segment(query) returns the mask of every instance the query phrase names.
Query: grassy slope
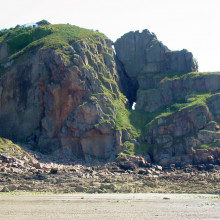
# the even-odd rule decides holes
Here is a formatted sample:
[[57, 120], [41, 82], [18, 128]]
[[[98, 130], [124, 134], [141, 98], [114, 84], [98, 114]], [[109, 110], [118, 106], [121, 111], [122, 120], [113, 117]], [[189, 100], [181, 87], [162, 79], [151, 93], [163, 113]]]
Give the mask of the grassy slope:
[[12, 156], [18, 156], [24, 154], [24, 152], [20, 146], [14, 143], [10, 140], [3, 138], [0, 137], [0, 153], [4, 153], [8, 154]]
[[[175, 102], [170, 105], [166, 106], [163, 106], [159, 109], [154, 112], [144, 112], [141, 114], [146, 114], [148, 115], [148, 119], [146, 125], [148, 125], [159, 118], [168, 116], [173, 114], [179, 111], [181, 111], [188, 108], [192, 106], [195, 106], [206, 105], [208, 98], [209, 98], [216, 94], [219, 94], [220, 91], [213, 91], [215, 92], [203, 93], [198, 94], [192, 92], [191, 96], [192, 97], [187, 100], [187, 102]], [[160, 75], [160, 78], [165, 77], [160, 81], [167, 80], [172, 80], [181, 79], [185, 80], [190, 79], [197, 77], [200, 77], [210, 75], [219, 75], [220, 73], [220, 72], [190, 72], [192, 73], [181, 74], [183, 73], [178, 74], [172, 73], [165, 75]], [[151, 90], [141, 90], [137, 92], [147, 93]], [[139, 115], [138, 111], [134, 111], [138, 113]], [[146, 126], [144, 126], [145, 130]]]
[[[198, 106], [205, 105], [209, 102], [209, 99], [217, 94], [220, 94], [219, 91], [212, 91], [214, 92], [205, 93], [195, 94], [192, 92], [191, 96], [192, 97], [187, 100], [187, 102], [176, 103], [172, 103], [171, 105], [161, 107], [160, 109], [154, 112], [146, 112], [142, 114], [148, 115], [148, 119], [146, 124], [142, 127], [141, 134], [147, 133], [148, 127], [152, 126], [158, 126], [156, 121], [160, 118], [164, 118], [171, 115], [181, 111], [189, 109], [189, 111], [193, 108], [197, 108]], [[174, 74], [165, 76], [163, 80], [174, 80], [178, 79], [187, 80], [197, 77], [199, 77], [211, 75], [219, 75], [220, 73], [220, 72], [193, 72], [191, 73], [182, 74], [176, 75]], [[156, 145], [152, 145], [145, 143], [141, 143], [141, 145], [136, 147], [136, 153], [140, 153], [144, 154], [144, 153], [152, 151], [152, 148], [156, 147], [160, 147]], [[197, 148], [199, 149], [209, 149], [214, 144], [209, 144], [211, 145], [202, 145]], [[143, 90], [145, 91], [140, 91], [143, 92], [148, 92], [148, 90]], [[138, 111], [136, 111], [137, 116], [138, 115]]]
[[65, 46], [68, 47], [70, 42], [80, 40], [86, 38], [96, 39], [99, 38], [106, 38], [104, 34], [90, 30], [78, 27], [73, 25], [63, 24], [58, 24], [54, 25], [47, 25], [36, 27], [23, 27], [11, 29], [0, 34], [0, 45], [4, 41], [6, 41], [9, 47], [9, 51], [11, 52], [11, 56], [7, 60], [11, 60], [21, 55], [30, 50], [39, 46], [43, 47], [45, 49], [47, 48], [60, 49]]

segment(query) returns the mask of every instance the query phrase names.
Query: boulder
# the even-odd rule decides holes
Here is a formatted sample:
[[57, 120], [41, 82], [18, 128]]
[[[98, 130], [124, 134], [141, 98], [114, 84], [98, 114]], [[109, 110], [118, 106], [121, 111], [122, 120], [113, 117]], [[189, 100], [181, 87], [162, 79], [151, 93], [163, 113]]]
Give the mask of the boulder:
[[124, 156], [119, 156], [118, 161], [117, 159], [117, 164], [121, 169], [128, 170], [135, 170], [139, 167], [145, 168], [149, 168], [150, 166], [150, 164], [146, 161], [144, 157], [135, 156], [127, 155], [122, 155]]

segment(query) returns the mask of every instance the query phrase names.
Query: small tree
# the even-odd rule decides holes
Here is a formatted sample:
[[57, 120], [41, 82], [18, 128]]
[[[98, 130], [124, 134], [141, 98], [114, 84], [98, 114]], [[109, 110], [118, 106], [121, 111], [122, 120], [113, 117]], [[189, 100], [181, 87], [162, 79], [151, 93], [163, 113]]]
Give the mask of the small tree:
[[45, 25], [49, 25], [50, 23], [46, 20], [42, 20], [36, 23], [37, 24], [40, 26]]

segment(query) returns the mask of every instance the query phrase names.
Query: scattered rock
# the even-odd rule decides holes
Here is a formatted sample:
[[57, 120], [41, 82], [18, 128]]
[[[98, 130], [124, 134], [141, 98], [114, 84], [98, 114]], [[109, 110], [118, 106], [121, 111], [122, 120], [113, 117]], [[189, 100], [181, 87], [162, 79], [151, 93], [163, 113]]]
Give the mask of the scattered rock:
[[37, 169], [41, 169], [42, 167], [41, 163], [38, 162], [32, 165]]
[[159, 165], [156, 165], [155, 169], [159, 171], [162, 171], [163, 169], [163, 167]]
[[118, 165], [121, 169], [126, 170], [136, 170], [137, 166], [132, 162], [128, 160], [123, 160], [119, 162], [118, 161]]
[[9, 191], [8, 187], [5, 186], [1, 191], [2, 192], [10, 192], [10, 189]]
[[17, 187], [17, 190], [28, 191], [32, 191], [32, 187], [28, 185], [21, 185]]
[[53, 168], [50, 170], [50, 174], [57, 174], [58, 172], [58, 168]]
[[82, 186], [77, 186], [75, 189], [76, 192], [86, 192], [87, 188]]
[[18, 188], [14, 185], [10, 185], [3, 187], [4, 188], [0, 191], [3, 192], [11, 192], [16, 190]]
[[142, 174], [142, 175], [146, 174], [150, 174], [148, 173], [150, 172], [145, 169], [139, 169], [138, 172], [138, 174]]

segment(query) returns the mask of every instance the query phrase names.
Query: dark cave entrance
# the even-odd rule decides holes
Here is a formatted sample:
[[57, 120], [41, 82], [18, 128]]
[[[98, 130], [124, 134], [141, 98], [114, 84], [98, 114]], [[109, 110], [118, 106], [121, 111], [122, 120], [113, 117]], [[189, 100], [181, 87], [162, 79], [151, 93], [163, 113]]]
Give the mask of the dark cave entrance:
[[136, 101], [137, 95], [137, 91], [139, 87], [139, 84], [136, 76], [132, 77], [128, 75], [124, 67], [124, 66], [117, 57], [117, 55], [116, 54], [115, 59], [119, 76], [120, 80], [119, 81], [120, 88], [123, 94], [127, 97], [128, 101], [128, 106], [129, 104], [130, 109], [134, 110], [135, 108]]
[[137, 79], [133, 78], [134, 79], [128, 78], [126, 84], [126, 88], [124, 88], [124, 92], [128, 100], [130, 108], [133, 110], [135, 110], [136, 101], [137, 95], [137, 91], [139, 87], [139, 85], [137, 81]]

